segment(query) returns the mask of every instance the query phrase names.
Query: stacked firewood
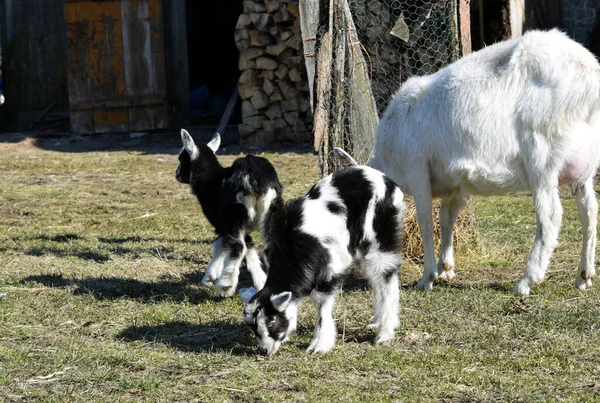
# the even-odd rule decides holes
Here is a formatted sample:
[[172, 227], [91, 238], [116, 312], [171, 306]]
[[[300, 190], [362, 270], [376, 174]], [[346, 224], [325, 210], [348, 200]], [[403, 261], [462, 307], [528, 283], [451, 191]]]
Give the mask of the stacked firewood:
[[244, 0], [244, 12], [238, 19], [235, 34], [235, 40], [240, 53], [239, 66], [241, 73], [239, 84], [239, 91], [242, 102], [242, 122], [239, 126], [241, 143], [247, 145], [257, 145], [289, 140], [297, 142], [309, 141], [311, 134], [310, 127], [312, 120], [309, 97], [309, 91], [304, 61], [298, 4], [298, 0]]

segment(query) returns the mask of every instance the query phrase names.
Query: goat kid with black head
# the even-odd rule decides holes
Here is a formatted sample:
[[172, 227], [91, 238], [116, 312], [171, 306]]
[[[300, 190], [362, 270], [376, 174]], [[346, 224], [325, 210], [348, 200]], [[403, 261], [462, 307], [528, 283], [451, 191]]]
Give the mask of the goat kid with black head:
[[266, 217], [265, 250], [269, 271], [263, 290], [241, 289], [240, 294], [245, 303], [244, 320], [257, 337], [260, 354], [268, 355], [274, 354], [296, 329], [298, 308], [303, 297], [310, 296], [318, 310], [318, 319], [308, 352], [321, 353], [331, 350], [335, 346], [336, 330], [332, 314], [335, 299], [341, 288], [343, 278], [352, 264], [357, 262], [374, 291], [374, 323], [368, 326], [377, 330], [376, 343], [384, 342], [393, 338], [398, 325], [399, 295], [398, 272], [401, 261], [400, 238], [404, 213], [403, 194], [393, 182], [380, 172], [365, 166], [356, 166], [354, 162], [348, 167], [317, 182], [304, 197], [290, 201], [286, 206], [280, 198], [274, 202]]
[[176, 178], [180, 183], [189, 184], [191, 193], [197, 197], [204, 214], [215, 230], [217, 237], [212, 244], [213, 250], [212, 258], [201, 281], [202, 286], [216, 284], [216, 295], [223, 297], [231, 297], [235, 292], [238, 281], [240, 267], [244, 259], [253, 281], [254, 287], [261, 289], [265, 283], [266, 275], [261, 266], [260, 258], [249, 233], [255, 230], [262, 230], [265, 215], [274, 201], [281, 198], [282, 188], [275, 170], [267, 159], [251, 155], [236, 159], [230, 167], [222, 167], [215, 154], [220, 145], [220, 136], [217, 132], [209, 143], [196, 145], [188, 131], [181, 129], [183, 148], [179, 155], [179, 165], [176, 172]]

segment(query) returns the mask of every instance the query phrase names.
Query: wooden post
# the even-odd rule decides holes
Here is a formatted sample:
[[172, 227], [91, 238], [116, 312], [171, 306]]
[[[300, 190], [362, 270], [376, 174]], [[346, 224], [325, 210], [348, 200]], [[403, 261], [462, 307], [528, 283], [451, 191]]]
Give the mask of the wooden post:
[[461, 52], [461, 56], [464, 56], [472, 52], [471, 36], [470, 25], [471, 20], [470, 13], [470, 0], [458, 0], [458, 21], [460, 46]]
[[304, 59], [307, 73], [307, 77], [310, 93], [310, 100], [311, 108], [314, 108], [314, 104], [315, 90], [314, 85], [316, 65], [315, 48], [318, 33], [321, 9], [319, 0], [299, 0], [300, 23], [303, 42]]

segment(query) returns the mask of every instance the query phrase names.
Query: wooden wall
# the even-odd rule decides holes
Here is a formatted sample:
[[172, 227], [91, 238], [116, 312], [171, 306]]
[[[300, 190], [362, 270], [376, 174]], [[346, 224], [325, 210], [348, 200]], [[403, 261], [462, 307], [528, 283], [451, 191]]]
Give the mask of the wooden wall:
[[56, 103], [54, 110], [68, 111], [67, 68], [67, 36], [63, 1], [51, 0], [0, 0], [0, 8], [2, 12], [2, 41], [4, 84], [7, 102], [4, 106], [5, 119], [21, 121], [22, 125], [26, 126], [46, 108], [52, 103]]
[[95, 133], [145, 131], [167, 128], [166, 71], [162, 0], [109, 0], [100, 2], [91, 0], [65, 0], [65, 15], [68, 33], [69, 93], [71, 117], [71, 131], [78, 133]]

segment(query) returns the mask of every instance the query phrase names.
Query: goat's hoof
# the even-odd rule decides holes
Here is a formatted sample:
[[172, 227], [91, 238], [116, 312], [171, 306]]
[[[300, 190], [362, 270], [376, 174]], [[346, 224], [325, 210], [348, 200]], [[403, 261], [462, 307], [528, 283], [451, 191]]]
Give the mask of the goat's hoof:
[[391, 331], [392, 332], [382, 332], [381, 334], [377, 335], [375, 339], [374, 340], [374, 344], [379, 344], [387, 342], [395, 338], [395, 332]]
[[525, 296], [530, 294], [530, 288], [526, 280], [520, 280], [513, 288], [514, 292]]
[[215, 293], [217, 297], [226, 298], [231, 297], [233, 296], [235, 292], [235, 288], [233, 287], [221, 287], [217, 286], [217, 288], [215, 291]]
[[583, 279], [582, 277], [577, 277], [575, 284], [575, 286], [577, 289], [584, 290], [592, 287], [592, 277], [588, 277], [587, 279]]
[[438, 272], [438, 278], [440, 279], [444, 279], [450, 281], [454, 280], [455, 276], [456, 276], [454, 271], [452, 267], [451, 269], [445, 269], [440, 272]]
[[321, 340], [317, 340], [312, 342], [307, 349], [307, 352], [314, 354], [325, 353], [329, 351], [334, 348], [335, 342], [336, 341], [330, 342], [322, 342]]
[[425, 280], [423, 279], [417, 283], [416, 288], [425, 291], [429, 291], [432, 289], [433, 285], [433, 281]]
[[206, 287], [210, 287], [214, 286], [216, 279], [208, 278], [203, 278], [200, 283], [201, 285]]

